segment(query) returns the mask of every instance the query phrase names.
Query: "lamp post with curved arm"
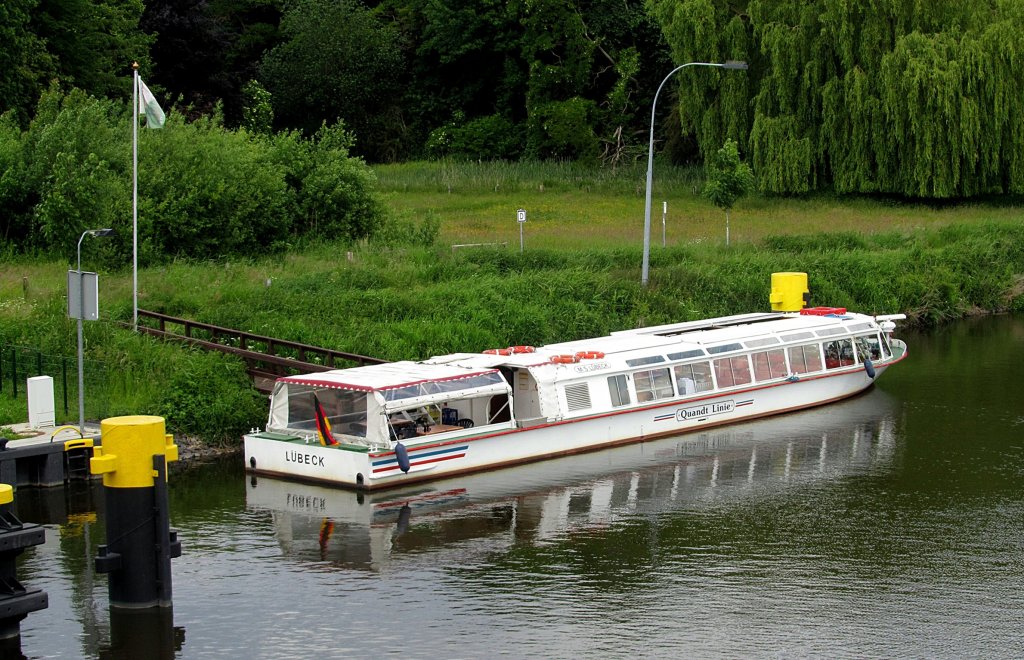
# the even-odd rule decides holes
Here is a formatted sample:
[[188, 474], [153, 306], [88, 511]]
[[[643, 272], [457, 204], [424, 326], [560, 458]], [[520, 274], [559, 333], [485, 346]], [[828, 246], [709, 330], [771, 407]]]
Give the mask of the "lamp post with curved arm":
[[749, 67], [746, 62], [738, 61], [727, 61], [723, 63], [692, 62], [676, 67], [667, 75], [659, 86], [652, 102], [648, 161], [646, 183], [644, 238], [642, 271], [641, 282], [642, 286], [646, 286], [648, 282], [649, 267], [651, 208], [654, 146], [654, 134], [655, 114], [657, 99], [666, 82], [677, 72], [684, 68], [692, 66], [702, 66], [736, 70], [745, 70]]

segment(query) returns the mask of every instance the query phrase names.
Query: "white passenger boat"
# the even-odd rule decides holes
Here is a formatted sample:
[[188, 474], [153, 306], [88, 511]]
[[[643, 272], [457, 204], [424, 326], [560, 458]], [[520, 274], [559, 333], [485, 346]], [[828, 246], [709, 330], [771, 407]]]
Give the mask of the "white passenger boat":
[[459, 476], [384, 490], [346, 492], [312, 483], [253, 476], [246, 484], [246, 508], [270, 523], [284, 557], [301, 561], [329, 562], [352, 569], [380, 571], [393, 564], [435, 566], [444, 558], [436, 551], [451, 551], [464, 566], [472, 557], [489, 558], [512, 547], [539, 546], [578, 533], [599, 533], [632, 519], [701, 514], [753, 498], [760, 503], [807, 488], [821, 492], [854, 477], [891, 471], [898, 447], [899, 401], [877, 388], [849, 400], [801, 412], [512, 467], [498, 471]]
[[521, 346], [285, 377], [275, 382], [266, 429], [244, 435], [245, 466], [254, 472], [365, 489], [386, 488], [651, 439], [826, 404], [859, 393], [908, 352], [905, 343], [890, 336], [900, 315], [871, 316], [831, 307], [804, 308], [807, 296], [805, 273], [775, 273], [772, 279], [772, 312], [747, 314], [615, 332], [609, 336], [537, 347]]

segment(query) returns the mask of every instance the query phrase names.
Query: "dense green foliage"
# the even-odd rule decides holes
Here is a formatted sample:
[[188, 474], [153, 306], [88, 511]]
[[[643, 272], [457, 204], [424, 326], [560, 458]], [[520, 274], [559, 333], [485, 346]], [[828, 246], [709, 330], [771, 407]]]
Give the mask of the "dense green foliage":
[[[229, 126], [250, 125], [251, 81], [255, 78], [270, 95], [260, 100], [273, 108], [274, 128], [312, 133], [323, 123], [343, 122], [358, 136], [352, 152], [379, 163], [427, 154], [461, 157], [601, 157], [612, 162], [634, 154], [652, 79], [670, 64], [658, 28], [638, 0], [589, 0], [566, 3], [547, 0], [368, 0], [99, 0], [11, 0], [0, 13], [0, 33], [12, 46], [0, 56], [0, 112], [13, 109], [22, 127], [32, 118], [41, 90], [56, 75], [64, 92], [75, 86], [96, 97], [120, 100], [129, 95], [131, 60], [141, 61], [143, 75], [160, 98], [190, 119], [223, 113]], [[427, 141], [435, 130], [466, 124], [464, 139]]]
[[[180, 256], [203, 259], [278, 250], [298, 237], [353, 241], [372, 236], [384, 223], [385, 211], [377, 197], [373, 172], [361, 161], [348, 155], [354, 138], [342, 125], [324, 126], [307, 138], [294, 131], [267, 135], [224, 129], [215, 118], [204, 118], [188, 123], [172, 112], [164, 129], [139, 131], [139, 258], [142, 265]], [[35, 249], [73, 257], [79, 237], [86, 228], [113, 227], [117, 238], [103, 243], [114, 264], [129, 264], [132, 251], [132, 155], [129, 111], [122, 102], [95, 99], [77, 90], [65, 96], [55, 89], [43, 95], [37, 114], [27, 131], [21, 131], [11, 116], [0, 121], [0, 236], [22, 250]]]
[[1024, 47], [1024, 5], [1014, 0], [982, 0], [978, 2], [895, 0], [808, 2], [801, 0], [752, 0], [725, 3], [718, 0], [654, 0], [652, 7], [678, 60], [744, 59], [752, 65], [745, 76], [725, 76], [702, 70], [683, 77], [680, 110], [684, 128], [698, 132], [701, 148], [708, 152], [727, 138], [736, 139], [751, 158], [762, 191], [789, 194], [830, 187], [839, 192], [894, 193], [911, 197], [948, 198], [1024, 191], [1024, 118], [1015, 99], [1024, 82], [1024, 72], [1017, 64]]
[[[74, 85], [99, 98], [127, 97], [130, 59], [139, 59], [155, 87], [167, 91], [185, 117], [214, 116], [222, 105], [228, 124], [301, 130], [306, 135], [341, 121], [355, 133], [353, 152], [378, 163], [423, 155], [465, 158], [565, 158], [616, 163], [640, 154], [652, 91], [673, 63], [743, 59], [752, 65], [743, 73], [701, 68], [687, 70], [673, 83], [678, 110], [658, 126], [659, 141], [678, 160], [694, 162], [731, 138], [750, 159], [762, 192], [790, 194], [822, 189], [940, 199], [1024, 192], [1024, 120], [1014, 100], [1024, 78], [1016, 63], [1024, 49], [1024, 9], [1018, 1], [894, 0], [806, 2], [802, 0], [627, 0], [455, 0], [296, 0], [9, 0], [0, 11], [0, 31], [6, 46], [0, 57], [0, 111], [11, 110], [23, 128], [32, 117], [43, 86], [55, 78], [65, 91]], [[254, 77], [266, 93], [252, 97]]]

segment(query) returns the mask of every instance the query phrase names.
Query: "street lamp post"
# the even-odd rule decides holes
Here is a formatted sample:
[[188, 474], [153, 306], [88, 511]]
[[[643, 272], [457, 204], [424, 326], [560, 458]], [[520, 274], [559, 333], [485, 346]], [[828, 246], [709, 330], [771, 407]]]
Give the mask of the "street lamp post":
[[656, 103], [661, 90], [667, 81], [677, 72], [684, 68], [692, 66], [702, 66], [736, 70], [745, 70], [749, 67], [746, 62], [738, 61], [727, 61], [722, 63], [691, 62], [680, 66], [672, 70], [663, 80], [659, 86], [652, 102], [648, 161], [646, 183], [645, 217], [643, 255], [641, 285], [646, 286], [648, 282], [649, 266], [651, 211], [652, 185], [654, 144], [654, 131]]
[[78, 398], [79, 410], [79, 435], [84, 438], [84, 380], [83, 357], [83, 322], [85, 311], [85, 304], [84, 279], [81, 268], [81, 243], [87, 235], [97, 237], [110, 236], [113, 232], [112, 228], [86, 230], [82, 234], [77, 245], [77, 266], [79, 289], [79, 305], [77, 323]]

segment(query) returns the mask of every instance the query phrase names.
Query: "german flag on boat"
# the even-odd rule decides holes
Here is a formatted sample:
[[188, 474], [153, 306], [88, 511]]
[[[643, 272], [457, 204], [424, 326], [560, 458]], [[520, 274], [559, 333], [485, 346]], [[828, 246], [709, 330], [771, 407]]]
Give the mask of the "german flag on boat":
[[333, 437], [330, 424], [320, 402], [314, 392], [314, 399], [317, 433], [321, 445], [326, 446], [333, 446], [339, 444], [337, 440]]

